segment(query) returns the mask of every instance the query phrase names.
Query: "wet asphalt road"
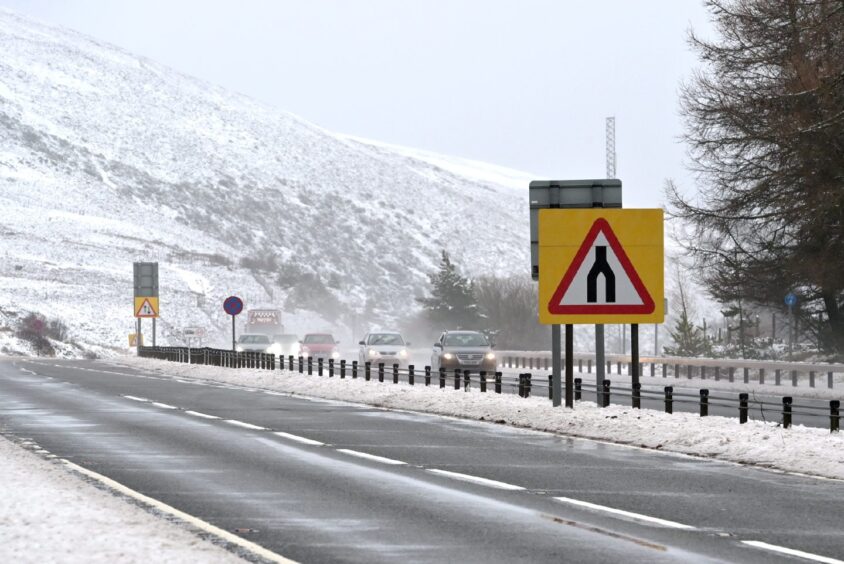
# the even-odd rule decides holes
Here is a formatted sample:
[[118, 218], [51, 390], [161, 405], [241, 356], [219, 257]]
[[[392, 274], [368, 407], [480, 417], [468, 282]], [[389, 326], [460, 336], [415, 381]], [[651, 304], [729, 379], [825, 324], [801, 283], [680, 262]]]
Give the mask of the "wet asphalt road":
[[[484, 423], [392, 411], [328, 401], [315, 401], [226, 385], [172, 380], [164, 373], [146, 372], [94, 361], [55, 361], [0, 360], [0, 427], [9, 437], [30, 438], [51, 452], [227, 530], [254, 529], [243, 536], [289, 558], [305, 562], [669, 562], [710, 561], [739, 562], [795, 562], [795, 558], [747, 545], [741, 541], [759, 541], [828, 557], [844, 558], [843, 483], [771, 472], [736, 465], [567, 438]], [[560, 497], [669, 521], [663, 524], [560, 501]], [[260, 427], [250, 429], [227, 419]], [[360, 453], [387, 459], [362, 458]]]

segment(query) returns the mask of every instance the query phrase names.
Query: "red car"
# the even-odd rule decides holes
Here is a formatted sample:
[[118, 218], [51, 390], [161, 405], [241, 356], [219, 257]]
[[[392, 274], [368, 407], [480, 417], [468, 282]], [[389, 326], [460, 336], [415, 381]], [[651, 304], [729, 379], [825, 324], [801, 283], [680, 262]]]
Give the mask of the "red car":
[[303, 357], [322, 358], [327, 360], [328, 358], [338, 359], [340, 355], [337, 346], [340, 342], [335, 340], [332, 334], [322, 333], [306, 334], [301, 342], [301, 353]]

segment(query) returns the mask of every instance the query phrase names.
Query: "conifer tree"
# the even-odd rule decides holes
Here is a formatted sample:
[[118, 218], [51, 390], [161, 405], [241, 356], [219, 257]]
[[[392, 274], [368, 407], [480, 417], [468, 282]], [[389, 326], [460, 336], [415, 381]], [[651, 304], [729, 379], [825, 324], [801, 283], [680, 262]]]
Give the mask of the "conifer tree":
[[429, 275], [431, 286], [431, 296], [417, 300], [423, 305], [427, 316], [431, 323], [444, 329], [476, 329], [480, 321], [479, 310], [475, 296], [473, 283], [461, 275], [447, 252], [443, 249], [439, 269], [436, 273]]

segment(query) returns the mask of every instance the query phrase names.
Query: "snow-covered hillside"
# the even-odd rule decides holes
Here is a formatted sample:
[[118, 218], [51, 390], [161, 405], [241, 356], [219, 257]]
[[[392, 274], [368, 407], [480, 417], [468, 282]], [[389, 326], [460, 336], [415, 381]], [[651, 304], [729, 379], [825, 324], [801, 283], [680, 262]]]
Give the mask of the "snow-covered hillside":
[[[36, 311], [64, 321], [81, 344], [123, 348], [132, 326], [132, 261], [151, 260], [161, 263], [162, 330], [200, 324], [224, 334], [228, 321], [220, 306], [225, 295], [240, 294], [250, 306], [283, 305], [291, 331], [316, 329], [369, 310], [388, 317], [408, 311], [427, 285], [427, 274], [436, 268], [440, 249], [447, 249], [469, 274], [528, 272], [527, 174], [463, 160], [402, 149], [334, 134], [289, 114], [184, 75], [96, 40], [0, 10], [0, 219], [3, 259], [0, 263], [0, 325], [11, 325], [17, 312]], [[307, 311], [319, 308], [328, 313], [322, 318]]]

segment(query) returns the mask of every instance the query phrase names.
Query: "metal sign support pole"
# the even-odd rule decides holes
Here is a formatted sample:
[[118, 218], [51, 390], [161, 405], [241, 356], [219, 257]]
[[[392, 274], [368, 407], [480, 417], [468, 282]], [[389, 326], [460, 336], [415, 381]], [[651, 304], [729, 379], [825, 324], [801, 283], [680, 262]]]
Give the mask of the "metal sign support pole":
[[595, 324], [596, 348], [596, 401], [598, 405], [601, 405], [601, 393], [603, 380], [605, 379], [605, 368], [606, 366], [604, 344], [605, 346], [604, 331], [604, 324]]
[[236, 316], [233, 315], [231, 316], [232, 320], [232, 352], [236, 351]]
[[156, 345], [156, 319], [154, 316], [152, 319], [152, 346], [155, 347]]
[[639, 385], [640, 376], [639, 369], [639, 324], [631, 324], [631, 388], [634, 389]]
[[573, 324], [566, 324], [565, 339], [566, 378], [565, 385], [566, 407], [573, 408]]
[[659, 338], [659, 326], [658, 324], [654, 324], [655, 337], [654, 344], [654, 357], [659, 356], [658, 348]]
[[561, 330], [559, 324], [551, 324], [551, 336], [552, 342], [551, 346], [552, 356], [552, 403], [553, 407], [557, 407], [561, 405], [562, 388], [561, 381]]
[[141, 346], [142, 336], [142, 331], [141, 318], [137, 318], [136, 339], [136, 347], [138, 351]]

